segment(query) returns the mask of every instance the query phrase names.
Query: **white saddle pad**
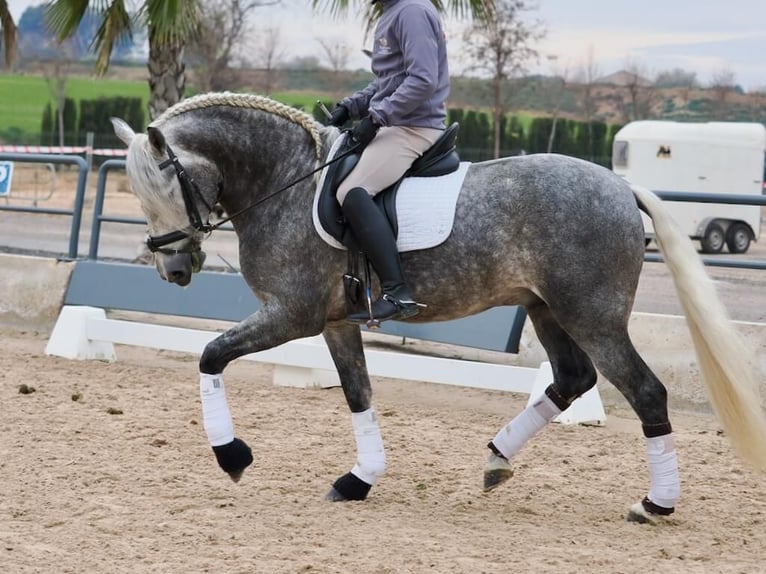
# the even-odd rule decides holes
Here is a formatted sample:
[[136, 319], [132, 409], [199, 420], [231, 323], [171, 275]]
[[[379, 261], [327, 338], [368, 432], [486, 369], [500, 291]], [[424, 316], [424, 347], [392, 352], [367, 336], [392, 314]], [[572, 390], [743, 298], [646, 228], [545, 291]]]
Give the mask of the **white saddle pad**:
[[[396, 208], [398, 223], [398, 232], [397, 245], [400, 252], [424, 249], [434, 247], [446, 240], [452, 229], [457, 201], [464, 179], [471, 162], [461, 162], [457, 171], [446, 175], [434, 177], [408, 177], [403, 181], [398, 190], [396, 200]], [[324, 241], [335, 248], [344, 249], [346, 247], [325, 231], [319, 220], [317, 207], [320, 192], [324, 184], [327, 168], [322, 171], [316, 190], [313, 207], [313, 220], [317, 232]], [[342, 135], [334, 142], [327, 159], [334, 157], [344, 138]]]

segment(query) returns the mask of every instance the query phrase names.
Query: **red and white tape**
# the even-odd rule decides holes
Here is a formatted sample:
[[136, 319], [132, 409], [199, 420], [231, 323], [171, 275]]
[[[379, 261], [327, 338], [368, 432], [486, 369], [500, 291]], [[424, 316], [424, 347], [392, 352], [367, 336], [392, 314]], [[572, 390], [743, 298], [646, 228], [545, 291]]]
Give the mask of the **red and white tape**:
[[4, 145], [0, 144], [0, 152], [15, 153], [29, 153], [52, 154], [88, 154], [96, 156], [123, 156], [127, 155], [127, 149], [112, 149], [100, 148], [92, 149], [85, 146], [41, 146], [19, 145]]

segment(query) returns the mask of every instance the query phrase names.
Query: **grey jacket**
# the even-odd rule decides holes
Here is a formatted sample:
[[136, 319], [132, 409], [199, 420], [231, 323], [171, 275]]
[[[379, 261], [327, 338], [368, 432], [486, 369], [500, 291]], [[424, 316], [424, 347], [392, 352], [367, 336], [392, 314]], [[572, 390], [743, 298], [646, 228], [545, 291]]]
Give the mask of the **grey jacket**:
[[430, 0], [380, 0], [383, 6], [383, 13], [376, 27], [371, 65], [375, 78], [368, 86], [340, 102], [348, 109], [352, 118], [358, 119], [370, 114], [375, 122], [383, 126], [423, 127], [445, 129], [446, 103], [450, 88], [445, 36], [439, 16]]

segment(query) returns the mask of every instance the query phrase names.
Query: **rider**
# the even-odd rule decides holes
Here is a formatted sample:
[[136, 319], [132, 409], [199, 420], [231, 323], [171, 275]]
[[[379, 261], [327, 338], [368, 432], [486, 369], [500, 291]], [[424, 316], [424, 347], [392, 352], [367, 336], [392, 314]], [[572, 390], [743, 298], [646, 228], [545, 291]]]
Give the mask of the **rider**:
[[[439, 15], [430, 0], [374, 0], [382, 4], [382, 14], [376, 26], [370, 66], [375, 77], [367, 87], [342, 100], [332, 112], [330, 124], [339, 127], [351, 119], [361, 119], [349, 134], [364, 149], [356, 166], [339, 187], [337, 195], [344, 216], [360, 248], [367, 256], [379, 277], [382, 294], [372, 305], [372, 316], [379, 321], [413, 317], [419, 310], [402, 272], [396, 240], [388, 223], [373, 202], [374, 196], [398, 180], [418, 157], [435, 142], [445, 129], [446, 101], [450, 88], [445, 36]], [[370, 319], [367, 312], [349, 314], [348, 321], [363, 323]]]

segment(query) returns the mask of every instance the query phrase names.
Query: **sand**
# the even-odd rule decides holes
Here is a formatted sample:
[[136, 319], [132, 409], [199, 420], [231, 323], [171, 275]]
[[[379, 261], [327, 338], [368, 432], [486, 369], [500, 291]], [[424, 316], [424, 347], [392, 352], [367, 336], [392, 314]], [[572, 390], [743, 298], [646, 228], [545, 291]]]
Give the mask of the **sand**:
[[[488, 495], [480, 491], [487, 440], [526, 404], [526, 396], [413, 382], [374, 379], [375, 401], [388, 454], [388, 471], [364, 502], [328, 503], [322, 499], [333, 480], [353, 466], [355, 453], [349, 414], [340, 389], [313, 390], [273, 387], [270, 366], [237, 360], [225, 373], [237, 434], [253, 447], [255, 462], [236, 485], [218, 468], [201, 426], [196, 356], [117, 346], [116, 363], [74, 361], [44, 355], [47, 333], [0, 331], [4, 350], [0, 359], [0, 570], [4, 574], [29, 573], [376, 573], [584, 572], [589, 573], [760, 573], [766, 571], [766, 477], [741, 463], [710, 415], [673, 412], [684, 493], [675, 514], [659, 527], [626, 523], [626, 509], [646, 494], [648, 479], [641, 428], [633, 413], [610, 407], [605, 427], [549, 425], [517, 456], [514, 479]], [[21, 384], [35, 392], [19, 393]]]

